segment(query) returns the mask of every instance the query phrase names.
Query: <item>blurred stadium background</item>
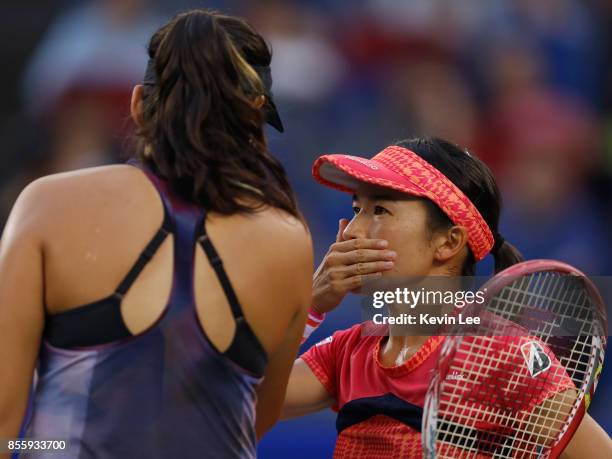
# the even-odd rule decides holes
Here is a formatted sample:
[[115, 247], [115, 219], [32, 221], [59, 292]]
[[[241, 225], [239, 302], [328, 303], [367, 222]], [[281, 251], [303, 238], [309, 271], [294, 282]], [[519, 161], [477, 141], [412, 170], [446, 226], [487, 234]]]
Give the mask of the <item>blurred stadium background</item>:
[[[273, 68], [275, 98], [287, 129], [284, 135], [269, 130], [270, 148], [285, 164], [313, 233], [318, 262], [335, 236], [338, 218], [350, 216], [350, 198], [316, 185], [309, 174], [312, 161], [320, 153], [347, 152], [368, 157], [395, 140], [417, 135], [435, 134], [467, 147], [491, 165], [505, 193], [502, 233], [529, 258], [543, 257], [564, 260], [592, 275], [612, 275], [612, 249], [609, 242], [612, 212], [612, 1], [608, 0], [257, 0], [197, 1], [183, 0], [31, 0], [27, 2], [4, 0], [0, 16], [2, 62], [0, 112], [0, 229], [19, 191], [28, 181], [45, 174], [120, 161], [129, 153], [129, 97], [133, 85], [141, 80], [146, 61], [145, 46], [152, 32], [176, 11], [192, 7], [210, 7], [247, 17], [269, 41], [274, 53]], [[279, 424], [260, 444], [260, 457], [330, 457], [335, 438], [334, 415], [330, 412]], [[589, 412], [611, 433], [612, 360], [604, 371], [600, 389]], [[334, 312], [308, 344], [360, 319], [355, 297]], [[490, 260], [479, 273], [490, 273]]]

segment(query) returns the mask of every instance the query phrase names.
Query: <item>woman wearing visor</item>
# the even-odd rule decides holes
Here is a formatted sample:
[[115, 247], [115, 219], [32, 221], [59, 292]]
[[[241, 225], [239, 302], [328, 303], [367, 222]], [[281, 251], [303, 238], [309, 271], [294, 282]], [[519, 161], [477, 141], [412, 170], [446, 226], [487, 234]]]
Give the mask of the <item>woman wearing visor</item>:
[[[370, 280], [387, 277], [468, 276], [474, 274], [475, 265], [489, 253], [494, 256], [496, 273], [522, 260], [519, 252], [498, 233], [501, 199], [495, 180], [486, 165], [467, 152], [444, 140], [428, 138], [405, 141], [386, 148], [371, 159], [342, 155], [325, 155], [315, 162], [312, 175], [322, 184], [353, 195], [353, 219], [340, 221], [338, 235], [315, 274], [313, 298], [305, 338], [342, 300], [348, 292], [356, 291]], [[291, 375], [284, 407], [284, 418], [300, 416], [330, 407], [338, 413], [336, 425], [338, 432], [334, 458], [417, 458], [422, 456], [421, 427], [424, 399], [444, 336], [402, 336], [392, 327], [377, 336], [372, 336], [369, 322], [336, 332], [312, 347], [295, 362]], [[607, 435], [588, 415], [563, 455], [567, 458], [596, 457], [611, 447]], [[550, 394], [574, 388], [570, 379], [561, 377], [546, 384]]]
[[[281, 165], [268, 151], [263, 126], [266, 120], [283, 130], [271, 98], [270, 52], [263, 38], [243, 19], [195, 9], [178, 15], [155, 33], [148, 46], [149, 62], [143, 83], [134, 88], [131, 109], [141, 143], [131, 164], [89, 169], [43, 178], [28, 186], [15, 205], [0, 244], [0, 437], [66, 441], [57, 458], [251, 458], [256, 456], [256, 440], [278, 420], [290, 368], [297, 352], [311, 296], [312, 262], [310, 238]], [[27, 406], [35, 367], [39, 376]]]

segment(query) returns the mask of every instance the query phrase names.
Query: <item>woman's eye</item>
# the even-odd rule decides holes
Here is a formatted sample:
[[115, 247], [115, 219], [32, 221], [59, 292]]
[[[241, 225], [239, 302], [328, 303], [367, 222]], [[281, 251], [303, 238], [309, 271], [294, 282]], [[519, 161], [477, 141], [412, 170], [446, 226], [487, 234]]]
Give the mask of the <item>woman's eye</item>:
[[353, 206], [353, 211], [356, 216], [360, 211], [361, 209], [359, 207], [355, 206]]
[[381, 206], [375, 206], [374, 210], [374, 214], [376, 215], [380, 215], [386, 213], [388, 213], [387, 209]]

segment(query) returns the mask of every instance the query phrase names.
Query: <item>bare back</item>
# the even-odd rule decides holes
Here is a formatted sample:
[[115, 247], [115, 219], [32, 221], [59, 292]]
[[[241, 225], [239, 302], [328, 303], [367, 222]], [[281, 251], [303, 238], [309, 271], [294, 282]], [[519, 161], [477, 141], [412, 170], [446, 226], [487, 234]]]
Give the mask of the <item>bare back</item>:
[[[0, 274], [10, 269], [9, 265], [17, 255], [10, 247], [29, 241], [40, 248], [40, 281], [33, 283], [41, 286], [41, 291], [32, 293], [31, 303], [30, 320], [33, 332], [3, 337], [14, 350], [15, 345], [35, 349], [39, 343], [27, 337], [40, 337], [45, 317], [82, 308], [113, 293], [164, 221], [164, 208], [158, 192], [143, 172], [135, 167], [121, 165], [84, 170], [45, 178], [26, 190], [17, 205], [0, 247]], [[261, 434], [278, 418], [291, 365], [298, 347], [310, 298], [312, 257], [309, 235], [300, 221], [278, 210], [268, 208], [255, 213], [226, 216], [211, 213], [206, 222], [206, 230], [220, 257], [248, 324], [270, 359], [262, 382], [258, 389], [257, 433]], [[166, 309], [173, 284], [174, 236], [169, 234], [121, 300], [121, 318], [132, 335], [139, 335], [155, 324]], [[202, 248], [196, 245], [193, 284], [197, 319], [204, 334], [216, 350], [223, 353], [233, 341], [236, 326], [226, 295]], [[16, 413], [24, 414], [27, 391], [22, 388], [35, 362], [23, 356], [8, 356], [22, 363], [23, 371], [17, 373], [10, 389], [22, 403]], [[12, 293], [0, 292], [0, 315], [10, 315], [3, 305], [21, 301], [20, 284]], [[16, 416], [11, 423], [0, 424], [0, 435], [15, 436]], [[39, 296], [41, 310], [36, 310], [34, 296]], [[0, 398], [0, 415], [8, 401]], [[0, 275], [0, 290], [5, 288]]]
[[[47, 313], [54, 314], [91, 303], [112, 293], [137, 259], [140, 253], [162, 224], [163, 207], [156, 191], [141, 171], [131, 166], [109, 166], [48, 178], [53, 193], [41, 208], [45, 215], [41, 220], [46, 238], [44, 243], [45, 261], [45, 304]], [[279, 233], [305, 233], [300, 222], [276, 210], [268, 209], [258, 214], [225, 216], [211, 214], [207, 222], [207, 230], [217, 249], [243, 307], [246, 317], [269, 354], [273, 353], [284, 337], [288, 324], [296, 311], [297, 307], [274, 308], [275, 304], [286, 303], [277, 289], [268, 289], [282, 273], [273, 272], [274, 257], [279, 255], [277, 242]], [[136, 335], [151, 326], [159, 317], [167, 302], [172, 282], [172, 267], [173, 261], [172, 236], [165, 241], [129, 291], [122, 303], [122, 315], [130, 331]], [[232, 316], [223, 291], [201, 248], [196, 248], [195, 282], [198, 316], [206, 333], [219, 350], [224, 350], [233, 336]]]

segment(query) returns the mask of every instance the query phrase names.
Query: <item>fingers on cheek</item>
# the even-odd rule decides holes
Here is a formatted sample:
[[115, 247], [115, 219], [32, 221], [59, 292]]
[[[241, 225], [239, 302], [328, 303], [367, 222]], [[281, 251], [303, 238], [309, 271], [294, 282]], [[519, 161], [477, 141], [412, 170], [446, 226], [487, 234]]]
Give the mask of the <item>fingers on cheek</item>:
[[326, 262], [328, 266], [333, 267], [340, 267], [346, 264], [347, 264], [347, 255], [343, 253], [331, 253], [327, 258]]
[[395, 265], [395, 263], [390, 261], [386, 261], [388, 262], [381, 262], [380, 265], [379, 264], [381, 270], [387, 271], [393, 269], [393, 268]]
[[353, 276], [350, 280], [350, 284], [348, 288], [353, 289], [361, 287], [363, 280], [364, 275], [355, 275], [357, 276]]
[[331, 282], [330, 285], [332, 292], [337, 293], [344, 293], [346, 290], [345, 282], [337, 280]]
[[330, 269], [329, 276], [332, 281], [332, 283], [335, 282], [339, 281], [344, 277], [339, 269], [333, 268], [334, 269]]

